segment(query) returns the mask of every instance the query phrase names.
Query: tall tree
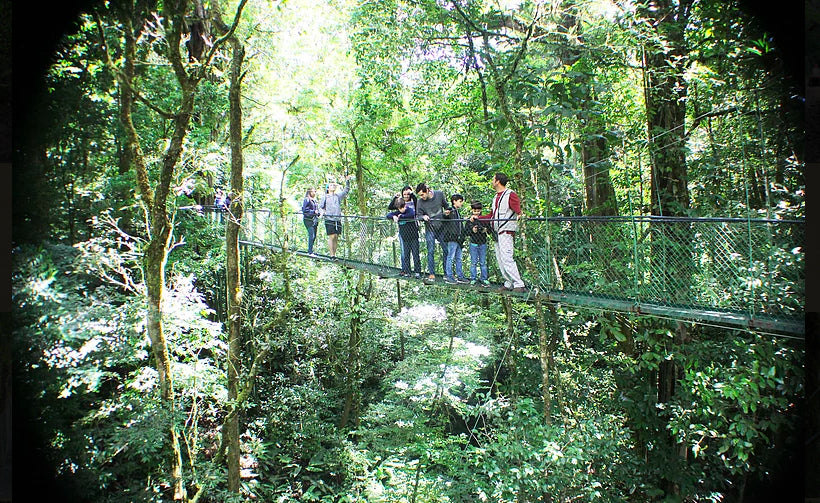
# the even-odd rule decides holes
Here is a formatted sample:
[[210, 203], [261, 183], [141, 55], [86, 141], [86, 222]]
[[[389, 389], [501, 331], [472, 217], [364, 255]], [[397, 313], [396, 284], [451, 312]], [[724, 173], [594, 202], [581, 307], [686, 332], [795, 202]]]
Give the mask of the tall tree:
[[676, 216], [687, 216], [689, 204], [686, 163], [686, 134], [685, 125], [687, 94], [687, 87], [685, 75], [689, 61], [685, 32], [693, 0], [661, 0], [643, 5], [638, 10], [649, 22], [651, 27], [644, 46], [643, 60], [647, 129], [651, 168], [651, 215]]
[[[651, 167], [651, 214], [657, 216], [688, 216], [689, 196], [686, 155], [686, 137], [685, 122], [687, 97], [686, 72], [689, 59], [685, 33], [693, 0], [661, 0], [642, 5], [638, 9], [650, 25], [643, 53], [644, 81], [648, 141]], [[690, 230], [687, 224], [669, 225], [659, 223], [653, 234], [652, 258], [659, 273], [654, 280], [667, 290], [673, 302], [684, 304], [690, 302], [689, 293], [692, 271], [690, 244]], [[674, 394], [682, 368], [675, 358], [666, 358], [658, 364], [657, 379], [657, 402], [668, 403]], [[687, 326], [677, 321], [674, 340], [679, 345], [689, 338]], [[662, 484], [667, 493], [677, 493], [680, 487], [671, 479], [665, 478]], [[676, 443], [670, 437], [668, 441], [674, 451]]]
[[[241, 337], [242, 318], [241, 314], [242, 300], [242, 291], [239, 254], [239, 232], [241, 227], [244, 203], [241, 88], [244, 73], [242, 67], [245, 55], [244, 47], [236, 36], [231, 36], [229, 40], [232, 50], [229, 99], [231, 167], [231, 203], [226, 228], [226, 261], [228, 312], [228, 399], [233, 409], [237, 409], [240, 389], [239, 375], [242, 348]], [[239, 413], [234, 413], [224, 426], [228, 452], [228, 490], [238, 495], [240, 487], [240, 470]]]
[[[175, 2], [164, 2], [159, 18], [164, 35], [162, 42], [163, 56], [173, 70], [176, 102], [174, 110], [165, 110], [150, 99], [138, 88], [137, 73], [138, 37], [146, 24], [153, 21], [150, 11], [152, 6], [139, 1], [109, 5], [123, 29], [122, 59], [116, 63], [107, 50], [108, 42], [105, 37], [100, 16], [98, 23], [108, 66], [115, 72], [119, 89], [120, 119], [126, 134], [125, 154], [132, 164], [136, 173], [138, 191], [147, 216], [147, 238], [142, 257], [147, 309], [146, 329], [157, 369], [161, 397], [171, 418], [168, 431], [171, 448], [170, 469], [174, 500], [181, 500], [187, 498], [182, 473], [182, 456], [178, 431], [174, 420], [175, 400], [172, 366], [167, 339], [163, 327], [163, 299], [166, 287], [165, 267], [172, 240], [173, 226], [168, 207], [171, 184], [179, 164], [194, 108], [196, 88], [206, 75], [215, 52], [230, 36], [238, 23], [245, 0], [240, 3], [233, 25], [227, 34], [214, 42], [203, 61], [188, 62], [182, 57], [183, 36], [191, 6], [186, 0]], [[171, 124], [165, 150], [161, 157], [158, 175], [151, 174], [150, 162], [144, 153], [141, 136], [133, 119], [134, 109], [137, 103], [142, 103]]]
[[[361, 394], [360, 386], [361, 382], [361, 347], [363, 326], [367, 316], [365, 308], [372, 292], [372, 277], [359, 270], [353, 293], [349, 300], [351, 313], [349, 331], [345, 399], [341, 418], [339, 424], [340, 428], [345, 428], [349, 423], [358, 428], [360, 418]], [[357, 136], [357, 125], [350, 125], [350, 133], [354, 149], [356, 186], [357, 188], [358, 214], [364, 216], [367, 212], [367, 206], [364, 176], [364, 168], [362, 156], [362, 146]], [[352, 235], [353, 226], [359, 223], [354, 220], [349, 220], [347, 232]]]
[[608, 129], [595, 90], [594, 76], [589, 69], [588, 58], [584, 58], [582, 51], [590, 52], [585, 43], [578, 5], [573, 1], [565, 1], [560, 8], [557, 35], [558, 45], [556, 52], [560, 62], [571, 76], [574, 91], [568, 92], [577, 102], [580, 125], [580, 146], [584, 185], [586, 197], [586, 213], [590, 215], [603, 216], [618, 215], [618, 210], [615, 192], [610, 175], [609, 146], [607, 136]]

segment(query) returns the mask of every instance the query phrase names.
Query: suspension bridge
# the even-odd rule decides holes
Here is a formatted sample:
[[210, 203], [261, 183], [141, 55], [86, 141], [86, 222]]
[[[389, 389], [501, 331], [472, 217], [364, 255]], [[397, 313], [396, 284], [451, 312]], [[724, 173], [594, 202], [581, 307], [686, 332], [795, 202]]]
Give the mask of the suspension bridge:
[[[622, 217], [529, 217], [520, 223], [521, 232], [516, 236], [516, 260], [527, 287], [526, 292], [503, 292], [526, 300], [537, 299], [575, 307], [646, 315], [731, 328], [803, 337], [804, 333], [805, 277], [804, 220], [626, 216]], [[325, 254], [327, 237], [320, 221], [313, 255], [307, 255], [307, 232], [300, 213], [281, 214], [267, 209], [247, 209], [241, 217], [240, 244], [246, 249], [255, 247], [288, 252], [321, 261], [331, 261], [345, 267], [366, 271], [379, 277], [421, 281], [412, 277], [400, 277], [399, 243], [396, 223], [383, 217], [341, 216], [344, 228], [335, 260]], [[223, 225], [230, 213], [204, 207], [198, 212], [213, 225]], [[488, 287], [463, 284], [445, 284], [439, 271], [436, 283], [444, 287], [469, 289], [481, 292], [499, 292], [500, 284]], [[427, 264], [424, 225], [420, 223], [420, 252], [422, 265]], [[487, 260], [492, 280], [495, 266], [491, 242]], [[436, 250], [436, 264], [442, 264], [441, 250]], [[469, 270], [469, 256], [464, 257], [465, 275]]]

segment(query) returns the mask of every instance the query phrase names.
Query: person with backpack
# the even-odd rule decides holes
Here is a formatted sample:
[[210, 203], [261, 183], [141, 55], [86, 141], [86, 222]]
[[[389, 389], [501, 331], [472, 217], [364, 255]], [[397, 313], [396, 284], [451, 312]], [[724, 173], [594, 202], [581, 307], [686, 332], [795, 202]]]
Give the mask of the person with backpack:
[[493, 200], [490, 214], [469, 217], [472, 223], [478, 220], [486, 220], [491, 221], [492, 228], [497, 234], [497, 241], [495, 245], [495, 252], [498, 266], [505, 284], [499, 290], [504, 291], [525, 292], [525, 285], [521, 278], [517, 265], [514, 259], [514, 237], [518, 227], [518, 220], [522, 215], [519, 198], [515, 192], [507, 188], [508, 178], [504, 172], [497, 172], [491, 182], [496, 194]]

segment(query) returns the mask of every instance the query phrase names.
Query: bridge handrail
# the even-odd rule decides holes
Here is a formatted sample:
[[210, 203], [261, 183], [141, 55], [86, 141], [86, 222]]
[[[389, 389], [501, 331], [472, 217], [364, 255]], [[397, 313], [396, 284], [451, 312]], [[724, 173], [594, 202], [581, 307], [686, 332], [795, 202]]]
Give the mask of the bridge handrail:
[[[626, 215], [604, 216], [583, 215], [569, 216], [531, 216], [525, 215], [521, 218], [503, 218], [482, 219], [482, 221], [505, 221], [520, 220], [542, 222], [603, 221], [614, 222], [650, 221], [663, 222], [691, 222], [695, 223], [706, 222], [745, 223], [787, 224], [805, 224], [805, 219], [783, 219], [761, 218], [725, 217], [693, 217], [646, 215]], [[334, 216], [336, 218], [370, 220], [385, 220], [384, 215], [362, 215], [351, 214]], [[245, 208], [245, 212], [255, 212], [272, 213], [278, 210], [263, 208]], [[288, 212], [284, 216], [303, 215], [302, 212]], [[413, 220], [423, 223], [423, 219], [417, 217]], [[469, 215], [463, 215], [462, 219], [469, 219]], [[202, 209], [209, 209], [203, 205]]]

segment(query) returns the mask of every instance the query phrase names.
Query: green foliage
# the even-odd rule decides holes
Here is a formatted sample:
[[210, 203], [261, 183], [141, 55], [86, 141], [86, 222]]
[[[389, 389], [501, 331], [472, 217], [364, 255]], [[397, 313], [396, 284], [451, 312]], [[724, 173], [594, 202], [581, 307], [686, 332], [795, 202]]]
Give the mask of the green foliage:
[[634, 471], [638, 464], [629, 448], [629, 433], [624, 424], [624, 419], [613, 415], [606, 422], [594, 417], [585, 418], [563, 425], [548, 427], [541, 422], [541, 415], [531, 400], [522, 400], [500, 417], [493, 436], [479, 447], [468, 451], [467, 459], [476, 474], [481, 474], [476, 484], [476, 496], [483, 501], [516, 501], [520, 498], [536, 500], [546, 494], [558, 501], [580, 500], [624, 501], [641, 488], [633, 482]]
[[762, 476], [775, 470], [782, 460], [773, 449], [797, 428], [795, 396], [800, 392], [802, 379], [802, 364], [799, 352], [777, 341], [754, 335], [750, 340], [736, 339], [727, 344], [705, 343], [690, 349], [678, 399], [671, 407], [670, 431], [680, 443], [690, 449], [694, 458], [705, 458], [703, 471], [716, 477], [718, 473], [727, 472], [727, 476], [749, 473]]
[[217, 404], [225, 397], [224, 376], [214, 363], [225, 358], [220, 326], [206, 320], [209, 310], [186, 277], [176, 279], [169, 294], [166, 325], [177, 362], [175, 372], [179, 389], [178, 410], [170, 411], [161, 406], [149, 348], [144, 332], [144, 308], [125, 290], [87, 277], [85, 264], [123, 268], [123, 264], [87, 256], [93, 254], [111, 257], [100, 244], [84, 247], [81, 253], [69, 247], [19, 248], [15, 251], [14, 287], [16, 308], [20, 314], [14, 323], [15, 351], [20, 359], [19, 376], [20, 392], [36, 398], [31, 411], [42, 422], [39, 426], [43, 441], [50, 443], [57, 480], [71, 479], [78, 492], [100, 501], [161, 500], [167, 480], [166, 425], [173, 420], [182, 423], [182, 412], [187, 410], [184, 430], [188, 456], [195, 458], [203, 447], [199, 424], [214, 424], [220, 412]]
[[[802, 354], [786, 342], [765, 336], [739, 334], [727, 339], [725, 333], [706, 331], [699, 333], [697, 340], [681, 344], [675, 342], [671, 331], [661, 326], [648, 326], [634, 338], [639, 351], [625, 368], [632, 376], [622, 375], [619, 379], [630, 426], [636, 433], [640, 448], [653, 460], [646, 466], [662, 477], [679, 484], [682, 495], [694, 498], [706, 498], [721, 491], [726, 480], [735, 480], [741, 476], [751, 476], [766, 482], [784, 461], [783, 452], [793, 442], [792, 433], [799, 423], [795, 399], [801, 388]], [[675, 361], [681, 370], [676, 381], [676, 392], [668, 403], [658, 403], [654, 382], [660, 363], [669, 360]], [[611, 326], [607, 340], [623, 342], [615, 328]], [[729, 492], [739, 489], [725, 488]]]
[[[153, 355], [145, 338], [141, 254], [147, 228], [118, 119], [118, 92], [113, 75], [103, 64], [96, 23], [86, 16], [78, 33], [64, 37], [47, 77], [48, 94], [31, 114], [36, 132], [25, 148], [35, 176], [15, 179], [16, 238], [41, 244], [45, 235], [66, 244], [15, 247], [13, 285], [16, 371], [59, 479], [91, 501], [167, 501], [168, 425], [175, 424], [181, 435], [188, 488], [204, 488], [204, 501], [424, 502], [503, 501], [648, 501], [663, 498], [672, 482], [686, 501], [737, 498], [743, 480], [769, 481], [794, 443], [802, 354], [784, 340], [698, 327], [684, 343], [665, 322], [558, 310], [563, 339], [555, 342], [550, 362], [551, 424], [545, 422], [538, 328], [531, 306], [515, 304], [512, 339], [498, 298], [402, 283], [402, 307], [392, 281], [364, 278], [291, 255], [246, 250], [243, 261], [241, 378], [251, 394], [240, 406], [243, 481], [240, 495], [226, 492], [224, 466], [215, 463], [227, 402], [224, 333], [224, 228], [187, 207], [209, 203], [215, 186], [228, 187], [225, 54], [198, 88], [194, 114], [172, 187], [192, 184], [193, 193], [176, 195], [167, 210], [176, 224], [167, 265], [169, 290], [163, 306], [176, 390], [175, 410], [165, 410], [157, 396]], [[256, 207], [295, 209], [305, 191], [360, 169], [365, 193], [351, 192], [348, 210], [364, 199], [369, 214], [382, 215], [389, 200], [403, 185], [427, 181], [436, 189], [489, 203], [491, 173], [502, 169], [517, 177], [528, 215], [580, 215], [586, 211], [585, 147], [600, 139], [620, 214], [647, 214], [651, 192], [648, 133], [647, 126], [642, 50], [668, 45], [664, 30], [650, 30], [642, 9], [591, 2], [546, 9], [535, 4], [443, 3], [390, 1], [251, 4], [238, 32], [250, 50], [243, 94], [246, 204]], [[687, 27], [685, 152], [692, 211], [696, 215], [802, 218], [805, 213], [801, 152], [802, 109], [783, 97], [788, 84], [762, 31], [731, 2], [694, 2]], [[804, 264], [797, 234], [755, 240], [756, 256], [738, 269], [738, 284], [725, 289], [687, 278], [705, 296], [738, 296], [800, 312]], [[179, 101], [173, 74], [162, 58], [164, 39], [151, 22], [139, 28], [137, 83], [143, 100], [170, 111]], [[560, 265], [566, 282], [618, 289], [629, 274], [619, 259], [585, 248]], [[172, 122], [138, 100], [133, 118], [154, 178]], [[657, 373], [671, 362], [677, 364], [676, 392], [667, 403], [657, 403]], [[337, 427], [349, 391], [357, 392], [359, 424], [347, 432]], [[102, 28], [113, 49], [121, 40], [121, 28], [101, 8]], [[764, 278], [774, 271], [794, 279], [790, 288], [771, 292]], [[502, 97], [525, 140], [518, 167], [513, 125], [502, 109]], [[537, 16], [526, 52], [520, 52], [526, 25]], [[360, 343], [350, 348], [352, 318], [360, 322]], [[546, 256], [542, 249], [529, 250], [536, 262]]]

